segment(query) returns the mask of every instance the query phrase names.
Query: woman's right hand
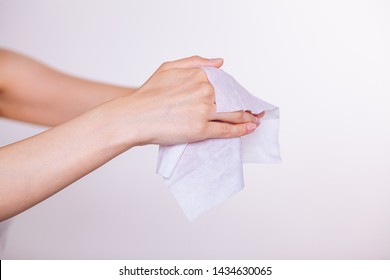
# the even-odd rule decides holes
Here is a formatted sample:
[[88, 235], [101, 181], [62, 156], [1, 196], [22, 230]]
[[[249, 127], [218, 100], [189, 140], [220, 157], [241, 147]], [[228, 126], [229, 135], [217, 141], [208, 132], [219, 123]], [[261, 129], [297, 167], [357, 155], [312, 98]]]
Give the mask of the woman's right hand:
[[107, 104], [110, 108], [110, 115], [114, 116], [111, 123], [121, 132], [123, 137], [131, 137], [130, 146], [150, 144], [157, 144], [168, 145], [192, 142], [212, 138], [225, 138], [238, 137], [253, 132], [259, 123], [259, 117], [243, 111], [224, 113], [217, 113], [216, 109], [214, 89], [208, 80], [206, 74], [200, 67], [220, 67], [223, 63], [223, 59], [207, 59], [194, 56], [175, 61], [163, 63], [151, 77], [135, 92], [127, 96], [115, 99]]

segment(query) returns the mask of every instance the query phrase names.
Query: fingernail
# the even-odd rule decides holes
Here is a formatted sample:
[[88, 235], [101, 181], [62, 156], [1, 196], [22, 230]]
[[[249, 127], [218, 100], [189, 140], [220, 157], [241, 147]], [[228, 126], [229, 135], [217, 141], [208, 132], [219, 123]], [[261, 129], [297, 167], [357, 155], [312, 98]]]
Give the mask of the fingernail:
[[257, 127], [257, 125], [252, 123], [248, 124], [247, 123], [246, 127], [248, 131], [252, 131], [256, 129]]
[[215, 63], [219, 63], [224, 60], [221, 58], [212, 58], [208, 60], [210, 61], [208, 62]]

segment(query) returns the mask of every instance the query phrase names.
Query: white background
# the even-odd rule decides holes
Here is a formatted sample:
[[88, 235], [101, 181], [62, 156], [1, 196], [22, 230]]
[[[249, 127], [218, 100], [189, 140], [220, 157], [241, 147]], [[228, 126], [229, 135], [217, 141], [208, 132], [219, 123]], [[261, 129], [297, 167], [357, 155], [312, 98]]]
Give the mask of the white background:
[[[195, 54], [225, 58], [225, 69], [253, 94], [281, 108], [280, 138], [283, 163], [279, 165], [247, 165], [244, 170], [246, 187], [241, 193], [191, 223], [187, 221], [167, 188], [155, 173], [157, 147], [153, 146], [132, 149], [53, 197], [11, 220], [7, 233], [0, 233], [5, 247], [2, 251], [2, 259], [68, 258], [109, 259], [253, 259], [390, 259], [390, 109], [390, 3], [384, 0], [326, 1], [182, 1], [178, 0], [160, 1], [48, 1], [0, 0], [0, 46], [23, 52], [60, 70], [84, 77], [122, 85], [141, 85], [162, 62]], [[37, 133], [46, 128], [0, 119], [0, 144], [4, 145]]]

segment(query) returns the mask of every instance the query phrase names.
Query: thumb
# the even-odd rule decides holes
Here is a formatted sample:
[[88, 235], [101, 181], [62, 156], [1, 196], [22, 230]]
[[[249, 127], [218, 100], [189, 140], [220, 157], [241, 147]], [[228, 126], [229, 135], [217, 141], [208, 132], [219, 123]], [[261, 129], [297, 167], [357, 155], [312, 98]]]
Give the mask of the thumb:
[[223, 62], [223, 58], [213, 58], [209, 59], [198, 56], [193, 56], [189, 57], [173, 61], [166, 62], [161, 65], [159, 69], [165, 71], [163, 70], [167, 70], [177, 68], [185, 68], [206, 67], [214, 67], [218, 68], [222, 66]]

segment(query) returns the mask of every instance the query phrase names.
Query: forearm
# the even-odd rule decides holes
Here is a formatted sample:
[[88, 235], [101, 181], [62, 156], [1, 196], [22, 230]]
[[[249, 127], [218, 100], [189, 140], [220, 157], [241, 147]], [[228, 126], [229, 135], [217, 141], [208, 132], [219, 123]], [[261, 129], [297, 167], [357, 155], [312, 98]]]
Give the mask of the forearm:
[[131, 123], [125, 135], [116, 126], [111, 115], [110, 109], [106, 110], [107, 105], [100, 108], [94, 109], [68, 122], [48, 130], [40, 134], [16, 143], [0, 148], [0, 222], [29, 208], [54, 194], [134, 145], [136, 136], [132, 132]]
[[[134, 146], [150, 144], [171, 145], [199, 141], [210, 138], [223, 138], [240, 137], [252, 132], [259, 123], [260, 114], [256, 115], [241, 111], [226, 113], [216, 113], [214, 90], [200, 66], [218, 67], [222, 66], [222, 60], [192, 57], [163, 64], [141, 88], [131, 94], [112, 99], [64, 123], [25, 140], [0, 148], [0, 221], [16, 215], [59, 191], [121, 153]], [[0, 76], [0, 86], [6, 91], [1, 93], [2, 97], [7, 96], [7, 87], [2, 81], [10, 81], [11, 77], [4, 79]], [[79, 113], [94, 102], [85, 102], [89, 105], [77, 111]], [[0, 101], [9, 105], [7, 100], [1, 99]], [[62, 115], [74, 116], [75, 112]], [[124, 92], [118, 90], [118, 97]], [[41, 115], [37, 120], [44, 120]], [[21, 115], [19, 112], [8, 112]], [[22, 99], [14, 102], [21, 102], [23, 107]], [[88, 89], [93, 90], [94, 84]], [[67, 97], [63, 96], [65, 102]]]
[[61, 73], [27, 57], [11, 52], [0, 49], [0, 115], [5, 117], [44, 125], [53, 126], [67, 121], [100, 104], [115, 98], [132, 93], [134, 89], [85, 80]]

